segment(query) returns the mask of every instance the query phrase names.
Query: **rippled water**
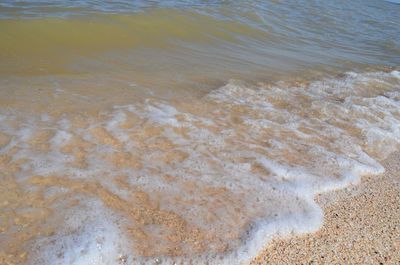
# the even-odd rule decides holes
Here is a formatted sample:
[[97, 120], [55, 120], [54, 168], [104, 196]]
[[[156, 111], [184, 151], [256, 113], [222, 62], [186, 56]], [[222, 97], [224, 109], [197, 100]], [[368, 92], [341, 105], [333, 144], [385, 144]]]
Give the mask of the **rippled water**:
[[346, 70], [359, 69], [378, 65], [397, 66], [400, 59], [398, 5], [382, 1], [332, 1], [328, 3], [316, 1], [249, 1], [215, 2], [191, 1], [156, 1], [114, 2], [106, 4], [101, 1], [79, 1], [71, 3], [63, 1], [12, 3], [0, 3], [2, 41], [0, 45], [0, 74], [5, 75], [42, 75], [46, 73], [68, 75], [119, 73], [147, 88], [154, 86], [170, 89], [177, 85], [209, 89], [232, 78], [251, 80], [279, 80], [291, 75], [304, 75], [315, 77], [322, 73], [341, 73]]
[[323, 213], [313, 199], [316, 194], [356, 184], [362, 175], [379, 174], [385, 171], [379, 162], [400, 147], [400, 34], [399, 5], [385, 1], [138, 1], [132, 2], [74, 1], [1, 1], [0, 9], [0, 264], [205, 264], [239, 264], [248, 262], [275, 236], [315, 231], [323, 223]]

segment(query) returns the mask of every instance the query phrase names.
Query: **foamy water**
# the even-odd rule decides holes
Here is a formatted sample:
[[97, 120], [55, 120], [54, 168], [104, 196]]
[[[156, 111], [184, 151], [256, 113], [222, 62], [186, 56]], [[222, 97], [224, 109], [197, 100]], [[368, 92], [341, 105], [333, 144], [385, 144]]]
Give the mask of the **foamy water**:
[[381, 0], [327, 1], [72, 1], [4, 1], [0, 6], [0, 264], [55, 265], [86, 264], [247, 264], [272, 238], [316, 231], [323, 222], [323, 212], [313, 199], [317, 194], [357, 184], [363, 175], [378, 175], [385, 171], [379, 162], [400, 147], [400, 34], [399, 5]]
[[234, 80], [200, 98], [183, 100], [166, 100], [153, 98], [124, 105], [118, 105], [91, 112], [55, 114], [40, 111], [28, 113], [15, 108], [2, 108], [0, 119], [0, 168], [1, 174], [0, 201], [2, 208], [0, 215], [0, 257], [3, 263], [52, 264], [204, 264], [238, 264], [248, 262], [274, 237], [316, 231], [323, 223], [323, 212], [314, 200], [316, 194], [342, 188], [358, 182], [363, 175], [375, 175], [385, 171], [379, 162], [400, 146], [400, 72], [349, 72], [340, 76], [309, 82], [282, 82], [252, 85]]

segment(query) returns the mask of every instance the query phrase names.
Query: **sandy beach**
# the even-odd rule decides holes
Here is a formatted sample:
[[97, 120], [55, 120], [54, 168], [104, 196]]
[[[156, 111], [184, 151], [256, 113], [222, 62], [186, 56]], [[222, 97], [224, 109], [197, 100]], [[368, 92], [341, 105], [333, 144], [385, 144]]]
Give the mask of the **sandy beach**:
[[398, 0], [310, 1], [198, 1], [60, 0], [22, 1], [2, 0], [0, 7], [0, 265], [158, 265], [373, 264], [400, 264], [400, 4]]
[[386, 172], [382, 175], [370, 177], [364, 177], [359, 185], [352, 186], [344, 190], [321, 195], [316, 199], [324, 208], [325, 218], [323, 227], [316, 233], [273, 241], [267, 247], [250, 265], [263, 264], [400, 264], [400, 153], [395, 153], [383, 162]]

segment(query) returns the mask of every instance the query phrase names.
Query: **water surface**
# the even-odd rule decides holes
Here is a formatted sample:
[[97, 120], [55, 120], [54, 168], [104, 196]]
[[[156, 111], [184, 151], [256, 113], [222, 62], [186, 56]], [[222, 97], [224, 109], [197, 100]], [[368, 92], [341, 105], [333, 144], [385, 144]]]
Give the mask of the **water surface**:
[[0, 263], [13, 264], [246, 264], [274, 237], [314, 231], [323, 223], [323, 213], [314, 200], [314, 195], [358, 183], [360, 176], [381, 174], [384, 170], [380, 161], [399, 148], [400, 140], [400, 5], [385, 1], [334, 1], [68, 1], [1, 1], [0, 7]]

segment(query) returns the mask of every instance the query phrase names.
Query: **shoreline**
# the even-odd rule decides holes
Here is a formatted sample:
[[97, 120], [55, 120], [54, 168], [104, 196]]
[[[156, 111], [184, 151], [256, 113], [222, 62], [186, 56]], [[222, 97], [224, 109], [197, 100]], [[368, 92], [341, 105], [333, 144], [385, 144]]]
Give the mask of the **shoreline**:
[[273, 264], [400, 264], [400, 152], [396, 152], [381, 163], [385, 168], [383, 175], [363, 177], [359, 185], [351, 185], [345, 189], [318, 195], [316, 201], [324, 209], [324, 225], [315, 233], [275, 239], [271, 241], [257, 257], [253, 259], [250, 265]]

